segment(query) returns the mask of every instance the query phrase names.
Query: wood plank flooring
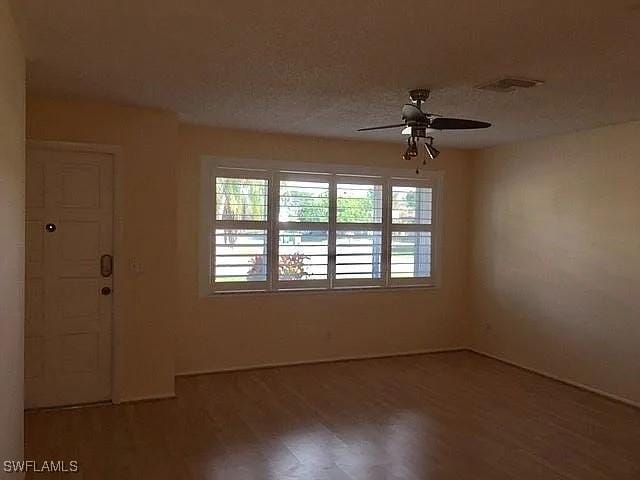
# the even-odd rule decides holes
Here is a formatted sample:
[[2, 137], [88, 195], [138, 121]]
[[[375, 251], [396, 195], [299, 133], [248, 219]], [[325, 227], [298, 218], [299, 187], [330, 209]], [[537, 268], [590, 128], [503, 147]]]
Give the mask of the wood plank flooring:
[[178, 378], [177, 399], [60, 411], [29, 412], [26, 416], [26, 458], [79, 460], [80, 472], [73, 475], [34, 475], [30, 478], [135, 479], [302, 479], [306, 480], [339, 479], [452, 479], [640, 480], [640, 410], [469, 352], [448, 353], [298, 366]]

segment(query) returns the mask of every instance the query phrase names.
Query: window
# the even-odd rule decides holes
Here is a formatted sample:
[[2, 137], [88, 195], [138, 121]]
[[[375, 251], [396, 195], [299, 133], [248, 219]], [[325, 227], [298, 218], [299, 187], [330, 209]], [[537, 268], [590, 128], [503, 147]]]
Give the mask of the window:
[[431, 274], [431, 230], [433, 208], [432, 207], [432, 187], [411, 185], [410, 183], [397, 182], [392, 185], [391, 226], [391, 270], [390, 275], [393, 283], [401, 284], [419, 278], [429, 278]]
[[436, 171], [426, 177], [412, 178], [410, 172], [385, 170], [358, 172], [357, 167], [334, 167], [330, 170], [324, 165], [306, 164], [300, 168], [287, 164], [205, 160], [203, 164], [203, 219], [201, 253], [201, 289], [203, 294], [233, 291], [272, 291], [320, 289], [377, 288], [400, 286], [434, 285], [436, 232], [434, 220], [437, 216], [436, 201], [440, 177]]
[[255, 289], [266, 289], [268, 285], [267, 271], [268, 259], [268, 203], [269, 183], [268, 178], [262, 178], [254, 173], [249, 176], [240, 172], [228, 172], [215, 178], [215, 227], [212, 231], [211, 245], [212, 257], [212, 281], [216, 288], [235, 290], [234, 285], [243, 284], [242, 288]]
[[336, 229], [335, 252], [335, 286], [370, 285], [383, 285], [384, 280], [382, 272], [383, 204], [383, 179], [352, 178], [336, 178]]
[[325, 175], [315, 175], [302, 176], [293, 174], [283, 175], [279, 179], [278, 247], [278, 282], [281, 287], [328, 287], [329, 270], [329, 177]]

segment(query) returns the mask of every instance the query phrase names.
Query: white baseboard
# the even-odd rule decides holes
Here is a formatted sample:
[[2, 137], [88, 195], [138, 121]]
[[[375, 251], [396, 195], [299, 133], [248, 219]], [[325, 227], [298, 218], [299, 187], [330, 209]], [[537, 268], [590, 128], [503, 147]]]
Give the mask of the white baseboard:
[[113, 402], [120, 404], [127, 403], [142, 402], [160, 400], [177, 398], [175, 393], [165, 393], [167, 394], [152, 395], [144, 396], [128, 397], [121, 399], [117, 402]]
[[46, 411], [51, 411], [72, 410], [84, 408], [89, 408], [110, 406], [120, 404], [168, 399], [176, 398], [175, 393], [169, 393], [165, 394], [131, 397], [115, 400], [96, 402], [82, 404], [46, 407], [42, 407], [26, 409], [23, 411], [26, 413]]
[[636, 408], [640, 408], [640, 403], [627, 398], [623, 397], [577, 382], [560, 377], [545, 371], [523, 365], [499, 356], [473, 348], [469, 348], [468, 350], [475, 353], [510, 365], [551, 379], [563, 383], [610, 399]]
[[87, 408], [101, 407], [108, 406], [113, 404], [113, 402], [109, 400], [104, 401], [92, 402], [87, 403], [73, 404], [61, 405], [55, 406], [37, 407], [25, 408], [24, 410], [25, 414], [36, 412], [58, 411], [73, 410]]
[[445, 347], [447, 348], [429, 349], [421, 349], [396, 352], [371, 354], [356, 356], [349, 356], [327, 357], [315, 359], [287, 362], [282, 362], [264, 363], [209, 369], [184, 371], [176, 373], [176, 377], [181, 377], [201, 375], [240, 371], [282, 367], [302, 365], [317, 364], [345, 361], [352, 361], [405, 356], [462, 351], [468, 350], [468, 347]]

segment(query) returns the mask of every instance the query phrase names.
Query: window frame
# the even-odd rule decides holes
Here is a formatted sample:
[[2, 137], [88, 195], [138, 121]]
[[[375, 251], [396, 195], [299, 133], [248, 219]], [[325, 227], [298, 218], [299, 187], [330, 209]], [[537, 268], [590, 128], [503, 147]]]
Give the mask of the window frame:
[[[278, 293], [301, 292], [368, 290], [377, 291], [396, 288], [431, 288], [440, 286], [441, 233], [441, 216], [444, 176], [443, 171], [423, 169], [418, 176], [412, 170], [333, 164], [299, 163], [205, 156], [201, 161], [199, 243], [199, 292], [201, 297], [237, 293], [272, 294]], [[265, 230], [267, 235], [267, 281], [215, 282], [215, 232], [222, 225], [229, 225], [237, 229], [256, 229]], [[317, 229], [328, 232], [328, 252], [327, 279], [295, 280], [279, 280], [279, 239], [281, 230], [300, 230]], [[267, 179], [267, 221], [216, 220], [216, 177]], [[381, 275], [379, 279], [336, 279], [336, 237], [338, 231], [381, 231]], [[279, 222], [280, 205], [279, 198], [280, 180], [318, 181], [322, 178], [329, 182], [329, 222]], [[391, 278], [391, 249], [392, 233], [400, 231], [431, 232], [430, 277]], [[382, 223], [337, 223], [337, 187], [338, 183], [380, 184], [382, 188]], [[392, 186], [430, 187], [432, 191], [431, 224], [392, 224]]]
[[[270, 271], [267, 267], [267, 277], [265, 281], [225, 282], [215, 282], [216, 272], [216, 240], [211, 240], [216, 238], [218, 229], [228, 228], [240, 230], [264, 230], [267, 236], [266, 247], [267, 251], [266, 256], [269, 263], [271, 247], [270, 242], [270, 217], [269, 206], [271, 202], [271, 192], [272, 176], [270, 172], [252, 170], [218, 167], [210, 169], [209, 182], [210, 187], [208, 195], [213, 198], [208, 216], [209, 220], [208, 235], [209, 241], [208, 278], [207, 283], [217, 292], [242, 290], [247, 291], [268, 291], [272, 289], [272, 284], [270, 276]], [[262, 179], [267, 181], [267, 199], [266, 220], [217, 220], [217, 208], [216, 181], [218, 177], [223, 178], [254, 179]]]

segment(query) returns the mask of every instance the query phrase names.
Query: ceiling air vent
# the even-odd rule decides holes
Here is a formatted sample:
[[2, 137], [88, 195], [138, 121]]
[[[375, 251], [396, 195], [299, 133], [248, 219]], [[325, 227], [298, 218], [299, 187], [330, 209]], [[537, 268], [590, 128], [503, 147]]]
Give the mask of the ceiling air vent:
[[519, 78], [505, 78], [477, 86], [478, 89], [499, 92], [511, 92], [516, 90], [516, 88], [531, 88], [543, 84], [543, 81]]

